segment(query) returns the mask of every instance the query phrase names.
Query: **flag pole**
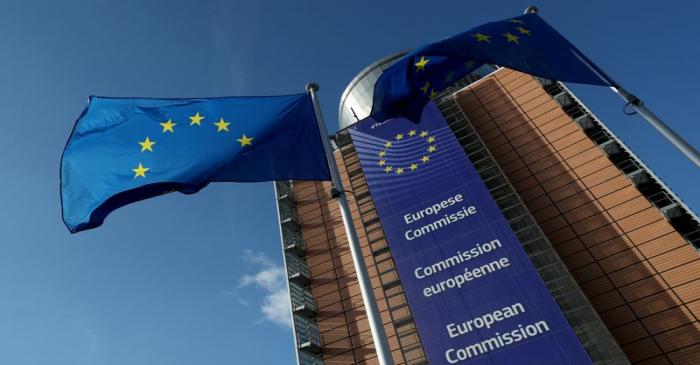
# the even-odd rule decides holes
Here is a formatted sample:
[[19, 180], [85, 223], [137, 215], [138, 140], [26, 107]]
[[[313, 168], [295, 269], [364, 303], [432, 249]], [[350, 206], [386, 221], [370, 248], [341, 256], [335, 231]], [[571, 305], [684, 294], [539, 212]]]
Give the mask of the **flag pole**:
[[668, 126], [644, 105], [643, 101], [634, 95], [628, 92], [624, 88], [611, 86], [610, 87], [615, 93], [619, 95], [641, 116], [669, 141], [681, 152], [698, 167], [700, 167], [700, 153], [692, 146]]
[[[645, 106], [643, 101], [620, 86], [609, 77], [600, 72], [587, 58], [573, 50], [574, 55], [602, 80], [608, 84], [618, 86], [609, 86], [611, 90], [617, 94], [641, 116], [675, 147], [699, 168], [700, 166], [700, 153], [679, 135], [668, 126], [657, 116]], [[537, 14], [540, 10], [534, 6], [529, 6], [524, 13], [527, 14], [532, 13]]]
[[333, 152], [330, 145], [328, 135], [316, 94], [319, 87], [316, 83], [310, 83], [305, 87], [312, 101], [317, 122], [322, 139], [324, 150], [331, 174], [332, 182], [331, 194], [338, 202], [355, 269], [357, 275], [361, 293], [378, 359], [380, 365], [394, 365], [386, 334], [372, 286], [351, 215], [347, 200]]

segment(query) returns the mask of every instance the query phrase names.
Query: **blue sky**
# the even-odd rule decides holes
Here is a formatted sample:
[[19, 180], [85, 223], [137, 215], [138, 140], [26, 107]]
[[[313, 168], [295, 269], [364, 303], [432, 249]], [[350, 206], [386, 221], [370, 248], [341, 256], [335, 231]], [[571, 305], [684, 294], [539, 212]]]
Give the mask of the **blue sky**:
[[[309, 80], [321, 84], [320, 97], [330, 131], [337, 130], [337, 101], [348, 82], [366, 65], [383, 56], [451, 35], [483, 22], [519, 15], [530, 2], [524, 1], [258, 1], [5, 1], [0, 2], [0, 97], [3, 117], [0, 136], [0, 233], [0, 364], [285, 364], [293, 362], [292, 336], [279, 309], [282, 284], [281, 257], [271, 184], [214, 184], [193, 196], [172, 194], [129, 206], [112, 214], [102, 228], [70, 236], [60, 219], [58, 173], [60, 154], [74, 122], [89, 95], [166, 97], [285, 94], [300, 92]], [[700, 54], [697, 32], [698, 5], [691, 2], [607, 1], [576, 2], [540, 1], [541, 15], [618, 81], [647, 102], [648, 106], [697, 148], [700, 144], [697, 114]], [[575, 93], [692, 208], [700, 210], [699, 172], [638, 117], [623, 116], [621, 99], [605, 88], [573, 85]]]

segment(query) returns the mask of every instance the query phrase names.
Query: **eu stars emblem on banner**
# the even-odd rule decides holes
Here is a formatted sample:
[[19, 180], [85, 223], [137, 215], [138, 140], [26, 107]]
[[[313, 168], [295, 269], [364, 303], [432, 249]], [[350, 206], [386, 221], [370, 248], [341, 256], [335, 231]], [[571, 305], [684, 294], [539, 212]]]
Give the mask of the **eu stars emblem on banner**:
[[394, 118], [379, 122], [370, 117], [365, 121], [352, 126], [348, 131], [352, 138], [354, 147], [362, 164], [365, 177], [374, 181], [372, 191], [394, 197], [401, 194], [402, 189], [414, 189], [426, 187], [436, 184], [435, 175], [455, 169], [455, 158], [464, 155], [464, 151], [455, 143], [450, 142], [455, 138], [450, 127], [440, 122], [438, 109], [434, 102], [428, 102], [418, 123], [404, 118]]
[[424, 169], [419, 168], [429, 162], [431, 157], [437, 150], [437, 136], [424, 130], [411, 129], [405, 132], [396, 134], [392, 140], [385, 140], [383, 147], [376, 153], [377, 159], [376, 165], [382, 168], [384, 173], [398, 175], [416, 173]]
[[371, 115], [376, 121], [401, 116], [413, 121], [418, 120], [425, 104], [447, 88], [485, 64], [495, 64], [545, 78], [568, 82], [608, 86], [614, 86], [612, 81], [565, 38], [536, 14], [527, 14], [518, 17], [484, 24], [457, 35], [418, 48], [399, 59], [382, 73], [375, 85]]
[[329, 180], [330, 176], [311, 100], [307, 93], [287, 96], [180, 99], [112, 98], [92, 97], [88, 106], [78, 120], [64, 151], [61, 163], [61, 193], [64, 221], [71, 233], [99, 226], [110, 212], [124, 205], [173, 191], [189, 194], [195, 193], [211, 182], [249, 182], [279, 180]]

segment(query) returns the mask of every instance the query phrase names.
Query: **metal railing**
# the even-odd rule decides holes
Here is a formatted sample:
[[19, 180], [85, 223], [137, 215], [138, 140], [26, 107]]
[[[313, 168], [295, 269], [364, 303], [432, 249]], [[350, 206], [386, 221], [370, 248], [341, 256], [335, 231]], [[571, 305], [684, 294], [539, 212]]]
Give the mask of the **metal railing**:
[[321, 342], [318, 327], [315, 322], [300, 315], [294, 314], [295, 328], [295, 332], [299, 349], [313, 353], [320, 353]]
[[308, 279], [309, 275], [307, 266], [303, 259], [293, 254], [288, 253], [284, 256], [286, 257], [287, 273], [291, 278], [293, 275], [300, 274]]
[[297, 255], [303, 254], [305, 247], [300, 231], [282, 228], [282, 233], [283, 245], [286, 251], [293, 251]]
[[292, 231], [297, 230], [291, 227], [299, 227], [299, 219], [297, 211], [292, 207], [281, 204], [279, 206], [280, 220], [281, 224], [282, 222], [283, 229], [291, 230]]
[[293, 309], [303, 306], [314, 311], [316, 309], [311, 292], [306, 288], [300, 285], [294, 283], [290, 283], [290, 291], [291, 301]]
[[279, 199], [288, 197], [292, 199], [295, 199], [294, 193], [293, 191], [291, 182], [286, 180], [282, 180], [284, 181], [276, 181], [276, 185], [277, 197]]

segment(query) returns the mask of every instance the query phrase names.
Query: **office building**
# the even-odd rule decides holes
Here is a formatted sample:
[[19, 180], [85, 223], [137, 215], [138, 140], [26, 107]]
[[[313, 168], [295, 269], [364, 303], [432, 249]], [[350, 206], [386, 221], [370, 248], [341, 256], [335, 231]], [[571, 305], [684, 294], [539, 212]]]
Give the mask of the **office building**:
[[[700, 228], [697, 216], [598, 119], [565, 85], [503, 68], [484, 66], [435, 98], [442, 113], [591, 359], [598, 364], [700, 364], [700, 254]], [[377, 364], [374, 348], [337, 203], [330, 195], [330, 182], [280, 181], [275, 183], [299, 364]], [[334, 136], [335, 154], [348, 195], [354, 221], [396, 364], [427, 364], [426, 355], [352, 142], [345, 129], [370, 113], [373, 85], [382, 70], [402, 54], [398, 54], [369, 65], [348, 86], [340, 102], [340, 132]]]

